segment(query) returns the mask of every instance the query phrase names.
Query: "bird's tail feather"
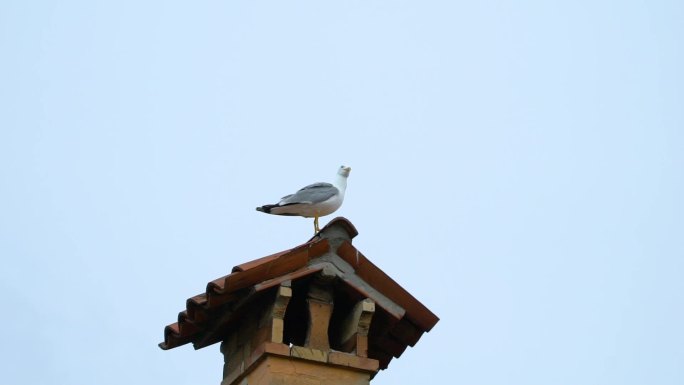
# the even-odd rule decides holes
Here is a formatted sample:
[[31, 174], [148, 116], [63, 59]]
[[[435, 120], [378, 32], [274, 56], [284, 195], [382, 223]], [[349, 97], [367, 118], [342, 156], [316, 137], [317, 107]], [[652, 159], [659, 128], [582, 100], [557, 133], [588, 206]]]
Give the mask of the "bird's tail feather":
[[290, 204], [286, 205], [274, 204], [271, 204], [262, 206], [256, 208], [256, 210], [262, 212], [275, 215], [288, 216], [299, 216], [299, 214], [284, 212], [273, 212], [272, 209], [275, 208], [280, 208], [282, 207], [292, 205]]
[[266, 213], [270, 213], [272, 208], [275, 207], [279, 206], [277, 205], [272, 204], [270, 205], [264, 205], [256, 208], [256, 210], [262, 212]]

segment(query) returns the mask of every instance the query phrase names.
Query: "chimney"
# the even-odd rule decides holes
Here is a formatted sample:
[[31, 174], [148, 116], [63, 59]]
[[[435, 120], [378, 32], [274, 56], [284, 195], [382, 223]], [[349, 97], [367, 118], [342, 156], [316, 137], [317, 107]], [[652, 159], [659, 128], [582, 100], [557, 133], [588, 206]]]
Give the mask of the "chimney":
[[164, 341], [158, 345], [165, 351], [191, 342], [196, 350], [220, 342], [224, 361], [222, 385], [255, 385], [270, 384], [289, 385], [320, 384], [343, 385], [367, 385], [379, 370], [387, 368], [392, 358], [398, 358], [408, 346], [414, 346], [423, 334], [431, 330], [439, 320], [434, 314], [371, 262], [352, 245], [352, 239], [359, 233], [346, 218], [335, 218], [309, 241], [292, 249], [235, 266], [230, 274], [208, 283], [205, 292], [187, 299], [186, 310], [179, 313], [177, 322], [165, 327]]

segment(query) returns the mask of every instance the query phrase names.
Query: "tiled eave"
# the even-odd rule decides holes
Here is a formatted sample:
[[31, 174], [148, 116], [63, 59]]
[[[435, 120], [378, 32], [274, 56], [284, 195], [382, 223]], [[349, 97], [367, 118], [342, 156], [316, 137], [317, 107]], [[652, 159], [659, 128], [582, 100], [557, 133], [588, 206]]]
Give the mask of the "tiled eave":
[[179, 313], [177, 322], [169, 325], [164, 329], [164, 341], [158, 345], [165, 350], [191, 343], [197, 349], [220, 342], [234, 320], [240, 317], [243, 306], [286, 281], [298, 281], [326, 268], [334, 270], [342, 284], [358, 298], [372, 298], [380, 309], [374, 320], [376, 331], [370, 335], [369, 356], [379, 360], [383, 369], [393, 357], [399, 357], [407, 347], [415, 345], [424, 332], [430, 331], [439, 319], [432, 312], [369, 260], [351, 244], [351, 239], [358, 234], [353, 225], [344, 218], [336, 218], [323, 228], [320, 233], [307, 242], [292, 249], [244, 263], [233, 268], [231, 273], [208, 283], [205, 292], [186, 299], [186, 309]]

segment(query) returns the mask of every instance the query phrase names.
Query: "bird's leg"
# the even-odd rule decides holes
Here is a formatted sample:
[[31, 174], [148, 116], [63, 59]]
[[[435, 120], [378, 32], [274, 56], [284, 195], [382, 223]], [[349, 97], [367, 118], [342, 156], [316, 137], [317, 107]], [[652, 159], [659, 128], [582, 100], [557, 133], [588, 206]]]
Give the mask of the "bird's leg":
[[315, 216], [314, 222], [315, 234], [316, 234], [320, 231], [319, 226], [318, 220], [318, 216]]

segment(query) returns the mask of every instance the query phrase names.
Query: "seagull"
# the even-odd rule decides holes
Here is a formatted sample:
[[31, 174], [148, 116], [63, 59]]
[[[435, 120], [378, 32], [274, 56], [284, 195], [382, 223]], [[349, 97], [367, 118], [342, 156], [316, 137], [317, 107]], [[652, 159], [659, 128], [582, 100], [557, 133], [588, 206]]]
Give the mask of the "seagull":
[[275, 215], [296, 216], [301, 216], [307, 218], [314, 217], [314, 225], [315, 233], [320, 232], [318, 221], [319, 217], [328, 215], [336, 211], [343, 203], [348, 177], [352, 168], [345, 166], [341, 166], [338, 170], [335, 180], [333, 184], [321, 182], [312, 184], [302, 188], [295, 193], [283, 197], [278, 203], [264, 205], [256, 208], [257, 211]]

